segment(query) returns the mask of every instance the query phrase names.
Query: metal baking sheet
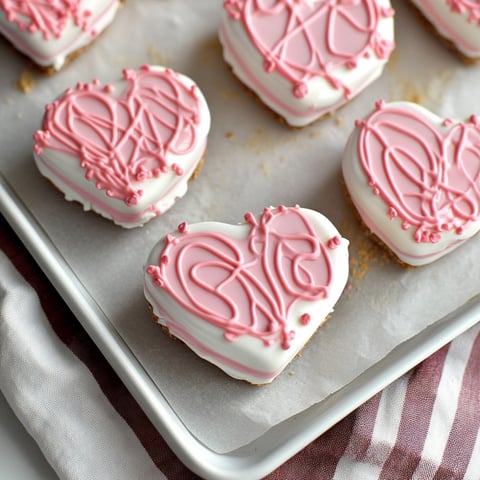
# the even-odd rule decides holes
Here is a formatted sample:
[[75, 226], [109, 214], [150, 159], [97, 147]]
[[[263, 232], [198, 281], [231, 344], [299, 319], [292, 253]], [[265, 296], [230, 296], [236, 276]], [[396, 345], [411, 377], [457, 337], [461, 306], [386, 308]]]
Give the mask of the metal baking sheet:
[[64, 258], [4, 178], [0, 175], [0, 210], [61, 295], [132, 393], [151, 420], [177, 455], [188, 467], [201, 476], [208, 479], [231, 480], [258, 479], [268, 474], [386, 386], [453, 339], [477, 323], [480, 318], [480, 295], [475, 296], [459, 308], [432, 324], [419, 334], [396, 347], [383, 359], [326, 399], [276, 426], [249, 444], [234, 451], [221, 454], [207, 447], [192, 434], [177, 415], [174, 406], [170, 405], [150, 376], [112, 325], [108, 318], [72, 270]]

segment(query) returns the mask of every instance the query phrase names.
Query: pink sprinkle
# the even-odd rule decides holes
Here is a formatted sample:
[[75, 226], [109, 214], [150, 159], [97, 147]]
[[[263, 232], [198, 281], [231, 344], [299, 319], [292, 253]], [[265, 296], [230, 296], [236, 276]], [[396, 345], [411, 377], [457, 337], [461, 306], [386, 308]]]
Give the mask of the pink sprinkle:
[[246, 223], [253, 225], [256, 225], [256, 220], [253, 214], [254, 213], [248, 212], [244, 215], [244, 221], [245, 219]]
[[183, 175], [184, 171], [178, 164], [174, 163], [173, 165], [172, 163], [172, 169], [175, 173], [175, 174], [179, 176]]
[[228, 341], [231, 342], [235, 341], [238, 337], [238, 336], [232, 333], [227, 332], [224, 334], [224, 338]]
[[123, 71], [123, 75], [125, 80], [131, 80], [135, 78], [135, 74], [134, 70], [130, 69], [124, 69]]
[[293, 86], [293, 95], [297, 98], [302, 98], [306, 96], [308, 92], [308, 89], [305, 83], [301, 82], [300, 82]]
[[330, 249], [334, 249], [337, 247], [341, 244], [341, 238], [340, 240], [339, 236], [333, 236], [327, 243], [327, 247]]
[[178, 225], [178, 230], [180, 233], [184, 233], [187, 232], [188, 228], [188, 224], [185, 222], [183, 222]]
[[266, 72], [270, 73], [274, 70], [275, 66], [275, 64], [271, 59], [267, 58], [264, 61], [263, 66]]
[[311, 316], [307, 313], [305, 313], [301, 315], [300, 319], [300, 323], [305, 326], [309, 324], [311, 320]]
[[430, 242], [436, 244], [434, 243], [438, 243], [441, 239], [441, 234], [438, 232], [434, 232], [430, 234]]

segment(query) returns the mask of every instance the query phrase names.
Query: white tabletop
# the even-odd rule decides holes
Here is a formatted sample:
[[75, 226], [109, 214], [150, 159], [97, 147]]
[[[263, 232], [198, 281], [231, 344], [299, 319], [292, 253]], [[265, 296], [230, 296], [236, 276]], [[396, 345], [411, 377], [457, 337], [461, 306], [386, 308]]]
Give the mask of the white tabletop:
[[58, 480], [58, 477], [45, 459], [38, 446], [19, 421], [3, 396], [0, 391], [0, 479], [32, 480]]

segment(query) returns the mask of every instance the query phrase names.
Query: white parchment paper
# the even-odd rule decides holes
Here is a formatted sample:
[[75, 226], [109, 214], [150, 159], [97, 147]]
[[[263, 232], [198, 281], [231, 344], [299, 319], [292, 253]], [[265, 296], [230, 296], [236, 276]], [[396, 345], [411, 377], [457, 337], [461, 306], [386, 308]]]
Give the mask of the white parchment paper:
[[[0, 40], [0, 164], [2, 170], [92, 294], [188, 428], [206, 445], [222, 454], [256, 439], [272, 426], [325, 398], [383, 357], [394, 347], [464, 302], [480, 290], [479, 237], [473, 239], [447, 257], [428, 267], [405, 271], [368, 240], [360, 230], [342, 191], [340, 164], [342, 149], [356, 119], [366, 115], [378, 99], [418, 101], [441, 116], [461, 118], [480, 113], [480, 66], [466, 66], [434, 36], [430, 34], [404, 0], [395, 1], [397, 48], [381, 79], [330, 118], [300, 130], [287, 128], [245, 91], [224, 64], [217, 36], [222, 0], [127, 0], [115, 23], [81, 57], [55, 76], [43, 77], [5, 42]], [[246, 211], [260, 212], [266, 205], [299, 205], [317, 210], [328, 216], [351, 242], [352, 269], [349, 286], [328, 323], [312, 339], [302, 353], [270, 386], [258, 388], [233, 380], [166, 336], [151, 320], [142, 294], [142, 268], [152, 244], [183, 221], [217, 220], [232, 223], [241, 222]], [[168, 213], [140, 229], [124, 230], [68, 202], [39, 175], [32, 160], [32, 135], [40, 125], [44, 106], [69, 86], [98, 77], [104, 84], [117, 78], [124, 67], [134, 68], [146, 63], [167, 65], [195, 79], [209, 102], [213, 122], [204, 169], [187, 194]], [[34, 73], [34, 88], [25, 95], [14, 84], [25, 70]]]

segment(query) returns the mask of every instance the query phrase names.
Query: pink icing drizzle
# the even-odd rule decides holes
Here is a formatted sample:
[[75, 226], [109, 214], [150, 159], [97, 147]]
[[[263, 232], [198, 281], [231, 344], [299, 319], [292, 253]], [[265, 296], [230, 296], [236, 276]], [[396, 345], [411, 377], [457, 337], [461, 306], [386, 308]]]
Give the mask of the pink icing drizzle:
[[343, 89], [345, 97], [349, 98], [351, 94], [350, 89], [332, 72], [340, 67], [355, 68], [360, 58], [370, 56], [372, 52], [379, 58], [386, 59], [394, 48], [394, 43], [382, 38], [377, 31], [379, 22], [382, 17], [391, 17], [394, 13], [393, 9], [381, 7], [376, 0], [366, 0], [362, 2], [346, 2], [342, 0], [318, 0], [314, 3], [303, 0], [227, 0], [224, 5], [231, 18], [236, 21], [241, 21], [253, 44], [264, 58], [264, 67], [267, 72], [277, 71], [292, 84], [292, 92], [295, 97], [302, 98], [308, 93], [307, 81], [315, 77], [324, 77], [335, 89]]
[[414, 227], [414, 241], [419, 242], [437, 243], [444, 232], [462, 233], [469, 223], [480, 219], [480, 121], [475, 115], [466, 123], [439, 122], [439, 126], [433, 125], [417, 111], [379, 102], [376, 111], [359, 124], [358, 154], [373, 194], [381, 197], [387, 205], [387, 214], [390, 218], [401, 217], [401, 227], [405, 230]]
[[[300, 300], [313, 301], [327, 297], [333, 276], [332, 263], [329, 250], [317, 233], [310, 221], [298, 207], [266, 209], [258, 221], [251, 213], [245, 216], [250, 228], [246, 237], [238, 239], [215, 232], [200, 232], [192, 233], [187, 230], [177, 236], [167, 235], [166, 242], [157, 264], [148, 266], [147, 271], [156, 286], [166, 291], [177, 303], [200, 319], [224, 330], [224, 337], [231, 342], [242, 335], [249, 335], [259, 339], [267, 346], [279, 341], [284, 349], [288, 349], [295, 333], [287, 321], [292, 307]], [[299, 324], [309, 323], [303, 313]]]
[[94, 36], [96, 32], [89, 27], [89, 20], [92, 14], [90, 10], [81, 8], [82, 0], [51, 0], [47, 1], [33, 0], [0, 0], [0, 6], [5, 12], [9, 21], [16, 24], [20, 30], [25, 30], [31, 33], [40, 32], [45, 40], [52, 38], [60, 38], [65, 30], [67, 23], [71, 20], [84, 31]]
[[452, 12], [460, 14], [468, 13], [468, 21], [471, 23], [480, 23], [480, 4], [478, 0], [446, 0], [446, 2], [449, 6]]
[[42, 128], [34, 134], [36, 154], [40, 154], [45, 147], [79, 158], [87, 180], [95, 180], [97, 189], [105, 190], [107, 196], [123, 200], [127, 206], [135, 206], [144, 192], [137, 185], [147, 180], [160, 177], [171, 169], [180, 177], [184, 172], [178, 165], [169, 163], [168, 153], [185, 154], [192, 150], [197, 141], [197, 130], [199, 122], [199, 105], [195, 87], [188, 88], [172, 70], [159, 71], [144, 65], [139, 71], [125, 70], [123, 75], [128, 87], [116, 97], [112, 85], [102, 87], [97, 80], [89, 84], [80, 84], [74, 89], [69, 89], [59, 100], [47, 106]]

